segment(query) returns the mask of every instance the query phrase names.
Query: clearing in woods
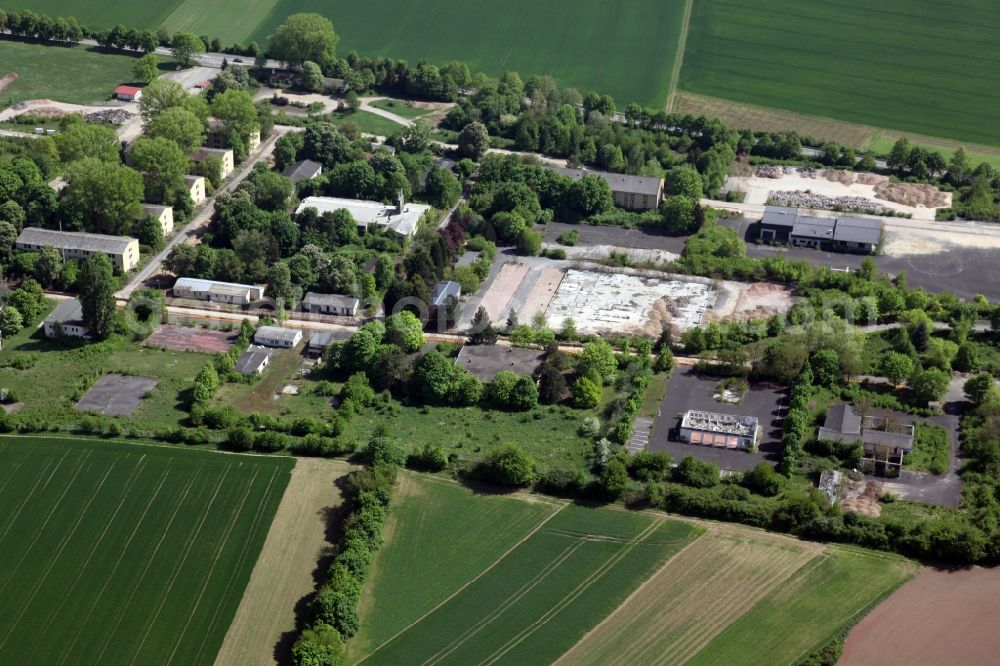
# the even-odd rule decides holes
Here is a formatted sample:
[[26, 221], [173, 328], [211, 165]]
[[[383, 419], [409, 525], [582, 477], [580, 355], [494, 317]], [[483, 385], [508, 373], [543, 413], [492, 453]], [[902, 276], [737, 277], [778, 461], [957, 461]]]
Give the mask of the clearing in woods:
[[1000, 8], [994, 0], [965, 0], [958, 11], [953, 3], [906, 0], [880, 4], [861, 0], [841, 0], [837, 2], [802, 2], [798, 0], [698, 0], [694, 6], [679, 87], [684, 91], [872, 126], [1000, 146], [1000, 120], [995, 110], [1000, 104], [1000, 52], [995, 47], [995, 37], [1000, 21]]
[[211, 664], [234, 614], [287, 483], [294, 460], [287, 458], [226, 454], [156, 445], [57, 437], [3, 437], [0, 442], [0, 599], [0, 663], [79, 664], [85, 663], [146, 664]]
[[[825, 546], [739, 526], [669, 518], [663, 514], [581, 506], [522, 493], [503, 496], [485, 494], [437, 477], [405, 473], [393, 504], [384, 547], [373, 561], [373, 573], [364, 590], [360, 633], [348, 643], [348, 661], [363, 664], [623, 663], [638, 664], [691, 661], [699, 663], [790, 663], [819, 646], [916, 571], [916, 564], [902, 558], [832, 545]], [[782, 635], [783, 641], [759, 641], [760, 635]]]
[[342, 500], [336, 481], [356, 468], [344, 462], [300, 457], [295, 463], [288, 486], [279, 506], [241, 602], [215, 661], [215, 666], [266, 666], [287, 662], [290, 639], [296, 627], [296, 611], [302, 600], [315, 590], [314, 570], [326, 550], [330, 548], [328, 527]]

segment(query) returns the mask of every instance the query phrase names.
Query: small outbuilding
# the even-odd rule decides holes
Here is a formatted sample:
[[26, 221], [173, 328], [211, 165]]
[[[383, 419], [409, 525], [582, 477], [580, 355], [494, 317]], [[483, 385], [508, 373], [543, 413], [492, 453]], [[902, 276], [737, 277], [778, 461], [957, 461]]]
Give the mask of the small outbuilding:
[[335, 294], [327, 294], [312, 292], [307, 292], [302, 301], [302, 307], [303, 311], [315, 314], [324, 314], [354, 317], [357, 313], [360, 302], [357, 297]]
[[256, 330], [254, 337], [254, 342], [259, 345], [263, 345], [268, 347], [287, 348], [293, 348], [298, 345], [302, 339], [303, 335], [301, 330], [274, 326], [262, 326]]
[[266, 348], [251, 346], [239, 358], [235, 365], [235, 370], [243, 376], [250, 376], [261, 373], [268, 364], [270, 359], [270, 353]]
[[43, 325], [44, 333], [48, 338], [73, 337], [84, 339], [90, 339], [89, 329], [85, 326], [82, 316], [82, 307], [80, 301], [76, 299], [69, 299], [61, 302], [44, 320]]
[[322, 174], [322, 164], [311, 160], [301, 160], [290, 165], [283, 170], [282, 175], [290, 179], [294, 186], [303, 181], [310, 180]]
[[140, 100], [142, 95], [142, 91], [139, 87], [124, 85], [119, 85], [114, 92], [114, 97], [119, 100], [131, 102]]
[[185, 298], [238, 305], [247, 305], [262, 298], [264, 294], [264, 287], [255, 285], [232, 283], [194, 278], [180, 277], [175, 282], [172, 289], [173, 296], [179, 298]]

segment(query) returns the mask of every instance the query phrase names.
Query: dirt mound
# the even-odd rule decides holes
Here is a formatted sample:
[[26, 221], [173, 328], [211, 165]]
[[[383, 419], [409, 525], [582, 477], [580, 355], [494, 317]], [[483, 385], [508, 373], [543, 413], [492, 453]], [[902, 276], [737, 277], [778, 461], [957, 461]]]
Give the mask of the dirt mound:
[[856, 175], [854, 172], [841, 170], [826, 169], [821, 171], [817, 175], [820, 177], [833, 182], [837, 182], [846, 185], [854, 184]]
[[883, 182], [875, 185], [875, 193], [878, 198], [909, 206], [935, 208], [948, 207], [952, 201], [950, 193], [942, 192], [932, 185], [926, 184], [900, 183]]
[[863, 185], [868, 185], [875, 186], [889, 181], [889, 177], [883, 175], [865, 172], [857, 173], [856, 182]]
[[16, 72], [11, 72], [6, 74], [2, 77], [0, 77], [0, 94], [10, 85], [16, 80], [18, 76]]

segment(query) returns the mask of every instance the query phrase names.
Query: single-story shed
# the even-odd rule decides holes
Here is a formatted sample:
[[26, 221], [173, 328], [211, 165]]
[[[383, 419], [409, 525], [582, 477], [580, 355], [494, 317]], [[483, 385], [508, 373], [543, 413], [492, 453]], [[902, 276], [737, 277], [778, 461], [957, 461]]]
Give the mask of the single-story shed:
[[266, 348], [251, 346], [239, 358], [235, 365], [235, 370], [244, 376], [250, 376], [261, 373], [268, 364], [270, 359], [270, 353]]
[[293, 185], [297, 185], [300, 182], [313, 179], [322, 174], [322, 164], [311, 160], [301, 160], [290, 165], [283, 170], [282, 175], [290, 179]]
[[335, 294], [326, 294], [314, 292], [307, 292], [301, 303], [303, 311], [318, 314], [326, 314], [355, 317], [360, 303], [358, 298], [351, 296]]
[[270, 347], [287, 348], [292, 348], [299, 344], [302, 339], [303, 335], [301, 330], [274, 326], [262, 326], [256, 330], [254, 337], [254, 342], [258, 344]]
[[84, 324], [82, 317], [82, 305], [78, 299], [70, 299], [61, 302], [45, 319], [43, 325], [46, 337], [55, 338], [66, 336], [84, 339], [90, 339], [89, 330]]
[[114, 90], [114, 97], [122, 101], [139, 101], [142, 95], [142, 91], [140, 87], [121, 85]]

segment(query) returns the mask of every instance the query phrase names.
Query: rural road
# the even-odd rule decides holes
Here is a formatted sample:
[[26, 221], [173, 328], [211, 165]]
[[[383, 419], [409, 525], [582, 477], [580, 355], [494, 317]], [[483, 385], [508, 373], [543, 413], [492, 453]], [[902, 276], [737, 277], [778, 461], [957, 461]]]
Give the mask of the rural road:
[[[251, 65], [255, 62], [253, 57], [216, 53], [206, 53], [197, 55], [193, 59], [200, 65], [217, 69], [221, 69], [223, 60], [233, 63], [236, 59], [240, 59], [244, 65]], [[277, 69], [284, 67], [280, 61], [272, 60], [266, 60], [264, 67]], [[164, 47], [156, 47], [155, 54], [163, 56], [173, 56], [171, 49]], [[85, 45], [101, 48], [95, 40], [89, 39], [82, 39], [79, 43]], [[134, 54], [136, 52], [126, 49], [104, 49], [111, 50], [121, 51]]]
[[159, 271], [162, 263], [169, 254], [179, 243], [186, 242], [195, 232], [209, 221], [214, 211], [214, 202], [219, 193], [233, 191], [250, 172], [255, 164], [268, 157], [273, 151], [276, 140], [285, 133], [292, 131], [302, 131], [295, 127], [276, 126], [270, 137], [261, 143], [259, 147], [197, 211], [193, 218], [165, 244], [164, 248], [150, 259], [143, 268], [138, 271], [121, 290], [114, 295], [119, 299], [127, 300], [134, 291]]
[[366, 97], [360, 98], [360, 110], [366, 111], [375, 115], [380, 116], [403, 126], [410, 127], [414, 125], [413, 121], [383, 109], [373, 106], [372, 103], [377, 101], [389, 99], [388, 97], [380, 96]]

